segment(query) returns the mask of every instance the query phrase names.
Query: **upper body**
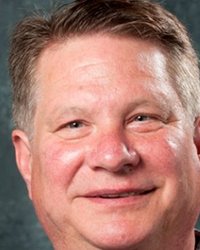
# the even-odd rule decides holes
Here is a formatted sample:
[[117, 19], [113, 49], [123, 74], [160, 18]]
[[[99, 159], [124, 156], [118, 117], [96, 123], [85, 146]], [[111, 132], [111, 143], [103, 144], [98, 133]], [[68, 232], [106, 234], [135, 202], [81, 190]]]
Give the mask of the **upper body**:
[[13, 81], [14, 103], [14, 117], [16, 124], [12, 137], [16, 152], [16, 160], [20, 171], [27, 185], [28, 191], [39, 219], [56, 250], [77, 249], [95, 250], [100, 249], [109, 250], [113, 249], [138, 250], [195, 250], [194, 226], [200, 210], [200, 167], [199, 154], [200, 150], [199, 95], [200, 91], [197, 59], [186, 32], [177, 19], [157, 4], [146, 1], [99, 0], [95, 1], [84, 0], [69, 6], [63, 6], [48, 19], [36, 17], [24, 20], [17, 28], [14, 35], [10, 59], [10, 68]]

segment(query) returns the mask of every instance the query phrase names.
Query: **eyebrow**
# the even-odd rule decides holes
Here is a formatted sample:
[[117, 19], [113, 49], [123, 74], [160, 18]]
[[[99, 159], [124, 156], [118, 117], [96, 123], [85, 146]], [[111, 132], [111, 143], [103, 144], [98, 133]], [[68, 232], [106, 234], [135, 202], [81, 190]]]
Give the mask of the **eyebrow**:
[[154, 100], [147, 100], [142, 98], [137, 100], [136, 100], [128, 104], [128, 110], [136, 108], [141, 106], [144, 107], [152, 106], [155, 107], [159, 107], [159, 109], [163, 110], [167, 109], [166, 108], [167, 103], [163, 100], [163, 102], [157, 102], [159, 101], [155, 98], [152, 99]]
[[89, 113], [86, 109], [74, 106], [67, 107], [63, 107], [61, 110], [61, 107], [57, 107], [57, 106], [52, 110], [51, 114], [54, 114], [53, 118], [51, 117], [48, 118], [47, 123], [51, 123], [54, 122], [55, 119], [61, 119], [62, 117], [66, 117], [66, 115], [73, 115], [71, 114], [75, 115], [78, 114], [76, 115], [85, 114], [89, 114]]
[[[73, 115], [77, 115], [80, 116], [85, 115], [90, 116], [92, 112], [92, 109], [94, 112], [94, 107], [88, 110], [88, 108], [75, 106], [74, 105], [72, 106], [64, 106], [66, 107], [55, 106], [52, 111], [51, 114], [53, 114], [53, 117], [50, 115], [47, 120], [47, 124], [51, 124], [55, 122], [55, 120], [61, 119], [67, 116]], [[165, 113], [166, 117], [170, 112], [166, 100], [164, 101], [162, 98], [162, 102], [158, 102], [157, 98], [153, 98], [150, 100], [148, 100], [143, 98], [139, 98], [127, 104], [126, 111], [127, 113], [137, 108], [148, 107], [152, 107], [156, 108], [162, 112]], [[100, 112], [97, 110], [95, 110], [95, 113]]]
[[162, 98], [162, 102], [158, 102], [157, 98], [153, 98], [152, 100], [140, 99], [137, 100], [130, 103], [129, 104], [127, 110], [129, 113], [132, 110], [142, 107], [140, 108], [148, 108], [146, 107], [154, 108], [158, 111], [162, 112], [165, 117], [167, 118], [171, 112], [171, 109], [169, 105], [168, 106], [166, 100], [163, 100]]
[[[162, 111], [166, 110], [166, 102], [160, 103], [158, 103], [156, 99], [150, 101], [142, 98], [137, 100], [136, 100], [129, 103], [127, 107], [127, 111], [132, 110], [136, 108], [141, 106], [142, 107], [149, 107], [147, 106], [159, 107], [159, 109], [164, 110]], [[87, 114], [89, 115], [91, 110], [89, 111], [83, 107], [84, 108], [75, 106], [68, 106], [70, 107], [65, 107], [61, 109], [60, 107], [55, 107], [52, 112], [53, 113], [55, 113], [57, 118], [64, 116], [65, 116], [68, 114], [79, 114], [77, 115], [83, 114]]]

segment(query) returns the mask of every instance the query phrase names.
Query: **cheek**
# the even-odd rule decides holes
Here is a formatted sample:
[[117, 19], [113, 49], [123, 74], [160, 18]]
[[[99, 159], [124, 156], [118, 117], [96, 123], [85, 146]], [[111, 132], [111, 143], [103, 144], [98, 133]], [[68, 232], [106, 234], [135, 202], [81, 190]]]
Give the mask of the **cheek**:
[[73, 145], [69, 146], [64, 142], [53, 142], [55, 143], [50, 143], [42, 147], [42, 152], [40, 157], [40, 164], [39, 164], [42, 172], [42, 176], [46, 178], [50, 182], [54, 185], [59, 185], [57, 186], [65, 185], [69, 185], [69, 184], [72, 180], [74, 176], [79, 169], [83, 163], [84, 157], [84, 155], [82, 147]]
[[194, 187], [189, 188], [190, 183], [193, 181], [193, 177], [194, 173], [193, 163], [190, 156], [193, 154], [194, 147], [192, 142], [188, 140], [187, 135], [180, 132], [172, 133], [173, 131], [169, 133], [161, 131], [156, 135], [155, 135], [150, 138], [143, 138], [143, 146], [140, 147], [141, 158], [143, 159], [143, 167], [154, 180], [156, 180], [160, 187], [160, 195], [158, 203], [163, 207], [167, 208], [169, 211], [173, 210], [176, 216], [179, 211], [180, 207], [186, 203], [191, 200], [191, 193], [196, 192]]
[[161, 131], [155, 135], [153, 135], [148, 138], [143, 138], [143, 142], [139, 144], [141, 145], [140, 150], [141, 156], [146, 167], [156, 174], [163, 176], [165, 178], [174, 176], [176, 178], [181, 178], [182, 174], [185, 170], [183, 165], [186, 165], [188, 160], [186, 156], [189, 154], [188, 151], [186, 136], [182, 133], [178, 131], [175, 133], [165, 131]]

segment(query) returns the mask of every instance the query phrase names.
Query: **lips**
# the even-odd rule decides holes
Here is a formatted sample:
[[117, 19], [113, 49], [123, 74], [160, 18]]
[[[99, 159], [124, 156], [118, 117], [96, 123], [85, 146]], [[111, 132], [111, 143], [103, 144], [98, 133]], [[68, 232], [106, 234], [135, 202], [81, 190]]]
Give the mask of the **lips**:
[[117, 194], [104, 194], [99, 196], [100, 198], [111, 199], [120, 198], [124, 198], [132, 196], [145, 195], [151, 192], [152, 191], [154, 190], [146, 190], [144, 191], [138, 191], [124, 192]]
[[139, 196], [143, 196], [155, 191], [157, 189], [154, 187], [146, 187], [148, 188], [144, 188], [129, 190], [103, 190], [90, 193], [86, 195], [89, 198], [94, 198], [111, 199], [117, 199], [130, 197]]

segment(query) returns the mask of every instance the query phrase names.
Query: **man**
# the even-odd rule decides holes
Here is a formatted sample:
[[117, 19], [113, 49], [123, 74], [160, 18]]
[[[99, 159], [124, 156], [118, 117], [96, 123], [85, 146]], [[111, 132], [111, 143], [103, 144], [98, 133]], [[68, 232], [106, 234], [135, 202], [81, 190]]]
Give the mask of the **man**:
[[29, 196], [32, 201], [39, 219], [56, 250], [68, 249], [72, 250], [83, 249], [92, 250], [96, 249], [157, 250], [188, 250], [199, 249], [197, 233], [195, 239], [194, 228], [200, 209], [200, 163], [199, 159], [200, 147], [200, 124], [199, 120], [200, 106], [200, 93], [198, 61], [184, 27], [174, 16], [155, 3], [139, 0], [86, 0], [63, 6], [46, 17], [37, 16], [26, 18], [17, 26], [12, 39], [10, 59], [10, 70], [13, 83], [13, 111], [15, 126], [12, 137], [15, 148], [17, 165], [27, 185]]

